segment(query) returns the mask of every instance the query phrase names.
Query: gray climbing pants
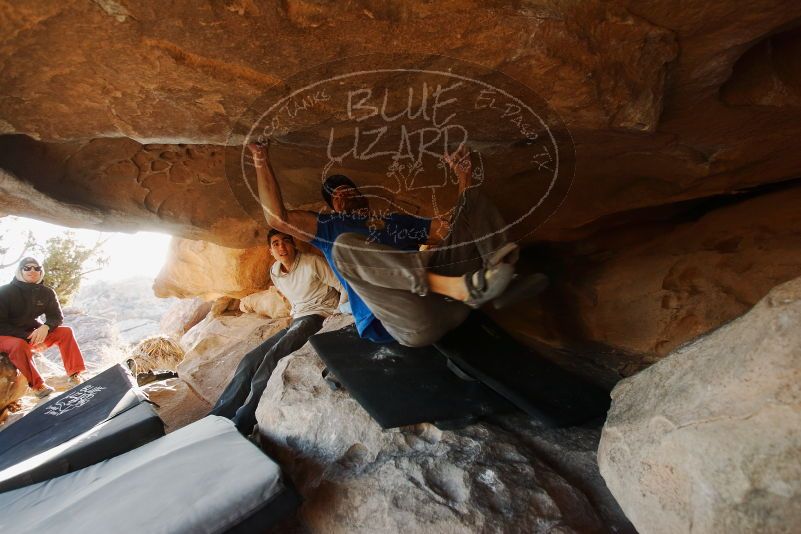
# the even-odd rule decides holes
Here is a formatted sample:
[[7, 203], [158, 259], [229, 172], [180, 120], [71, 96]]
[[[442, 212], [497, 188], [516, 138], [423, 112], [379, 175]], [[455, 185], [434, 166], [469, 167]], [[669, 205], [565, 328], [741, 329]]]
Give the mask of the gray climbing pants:
[[463, 303], [430, 292], [427, 279], [427, 271], [448, 276], [459, 276], [476, 271], [507, 241], [504, 230], [505, 222], [494, 204], [476, 189], [468, 189], [460, 198], [452, 220], [450, 234], [437, 249], [422, 251], [400, 251], [389, 246], [371, 242], [367, 236], [355, 233], [344, 233], [334, 241], [333, 256], [337, 269], [388, 331], [400, 344], [412, 347], [426, 346], [434, 343], [465, 320], [471, 309]]

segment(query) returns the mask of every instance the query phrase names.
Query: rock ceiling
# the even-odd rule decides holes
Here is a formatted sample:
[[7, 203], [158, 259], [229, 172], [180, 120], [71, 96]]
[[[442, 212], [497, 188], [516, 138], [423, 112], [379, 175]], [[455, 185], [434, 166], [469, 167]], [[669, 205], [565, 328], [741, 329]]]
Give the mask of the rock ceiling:
[[[73, 225], [122, 229], [157, 228], [230, 246], [252, 246], [266, 229], [232, 181], [242, 180], [230, 163], [241, 153], [241, 130], [268, 94], [297, 90], [302, 76], [336, 76], [362, 65], [359, 55], [372, 68], [410, 67], [461, 72], [469, 64], [479, 80], [495, 83], [499, 78], [540, 98], [569, 145], [562, 154], [561, 190], [538, 219], [525, 228], [526, 241], [573, 239], [615, 219], [615, 214], [738, 191], [798, 177], [801, 166], [801, 33], [801, 4], [785, 1], [660, 2], [656, 1], [580, 2], [569, 1], [408, 3], [287, 1], [271, 4], [241, 0], [216, 3], [96, 0], [0, 4], [0, 132], [0, 210]], [[542, 194], [537, 161], [529, 157], [519, 135], [511, 135], [504, 121], [458, 104], [456, 119], [480, 154], [489, 191], [510, 219], [518, 216]], [[347, 143], [355, 119], [324, 103], [304, 122], [289, 123], [274, 149], [275, 167], [293, 207], [319, 204], [320, 173], [325, 161], [325, 132], [336, 130], [337, 142]], [[341, 164], [357, 181], [388, 185], [393, 179], [377, 160]], [[415, 211], [430, 214], [429, 190], [402, 191], [392, 200]], [[360, 81], [362, 87], [385, 88], [395, 97], [419, 81], [390, 76]]]

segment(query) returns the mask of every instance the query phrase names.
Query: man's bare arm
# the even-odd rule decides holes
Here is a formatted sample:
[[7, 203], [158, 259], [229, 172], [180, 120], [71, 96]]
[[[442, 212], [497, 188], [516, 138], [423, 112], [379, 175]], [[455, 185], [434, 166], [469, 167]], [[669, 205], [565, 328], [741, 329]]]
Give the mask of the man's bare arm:
[[248, 147], [252, 154], [257, 177], [257, 185], [260, 202], [267, 223], [273, 228], [303, 241], [311, 241], [315, 236], [317, 229], [317, 218], [314, 213], [300, 210], [287, 210], [284, 204], [280, 189], [272, 169], [269, 159], [267, 146], [256, 144], [249, 144]]

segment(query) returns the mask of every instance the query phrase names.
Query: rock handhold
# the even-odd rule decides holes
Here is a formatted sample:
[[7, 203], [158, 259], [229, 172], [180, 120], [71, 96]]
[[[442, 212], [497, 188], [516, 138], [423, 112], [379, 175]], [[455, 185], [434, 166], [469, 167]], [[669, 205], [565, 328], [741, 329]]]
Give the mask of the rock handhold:
[[680, 349], [658, 363], [619, 384], [612, 392], [613, 402], [599, 445], [598, 459], [602, 475], [627, 516], [641, 533], [708, 532], [785, 532], [801, 522], [801, 327], [801, 277], [776, 287], [744, 316]]

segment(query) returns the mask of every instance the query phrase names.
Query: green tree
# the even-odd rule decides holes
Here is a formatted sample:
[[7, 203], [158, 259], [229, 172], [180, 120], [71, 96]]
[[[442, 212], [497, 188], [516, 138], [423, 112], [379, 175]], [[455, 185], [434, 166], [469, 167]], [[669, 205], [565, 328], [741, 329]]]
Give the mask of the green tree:
[[94, 246], [84, 246], [76, 240], [73, 232], [65, 232], [62, 236], [54, 237], [47, 240], [46, 244], [43, 248], [45, 277], [44, 284], [54, 289], [62, 305], [67, 306], [79, 289], [81, 281], [85, 275], [103, 268], [108, 262], [108, 258], [101, 253], [106, 240], [98, 240]]

